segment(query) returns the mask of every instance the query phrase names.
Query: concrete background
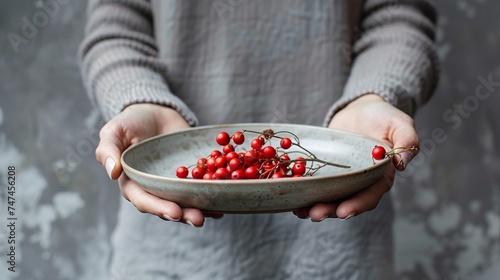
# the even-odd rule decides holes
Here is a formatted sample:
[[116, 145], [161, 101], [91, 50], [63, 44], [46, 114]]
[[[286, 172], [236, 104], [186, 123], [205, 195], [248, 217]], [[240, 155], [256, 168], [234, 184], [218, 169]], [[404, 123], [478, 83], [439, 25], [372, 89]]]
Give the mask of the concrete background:
[[[43, 1], [24, 0], [20, 1], [3, 1], [0, 11], [0, 205], [0, 279], [107, 279], [106, 269], [110, 253], [109, 237], [116, 223], [115, 215], [120, 197], [117, 187], [108, 180], [104, 171], [93, 158], [99, 129], [103, 124], [98, 113], [88, 101], [83, 89], [76, 60], [77, 47], [82, 38], [85, 18], [85, 1], [55, 0]], [[440, 14], [438, 43], [442, 66], [442, 77], [436, 95], [418, 114], [416, 120], [422, 143], [422, 151], [409, 170], [401, 175], [391, 193], [396, 199], [396, 221], [394, 225], [398, 279], [500, 279], [500, 152], [496, 145], [500, 136], [500, 114], [498, 110], [500, 87], [500, 20], [497, 14], [500, 9], [500, 2], [491, 0], [435, 1]], [[16, 262], [15, 273], [8, 271], [9, 235], [7, 216], [7, 166], [16, 166]], [[26, 21], [38, 23], [34, 30], [23, 30]]]

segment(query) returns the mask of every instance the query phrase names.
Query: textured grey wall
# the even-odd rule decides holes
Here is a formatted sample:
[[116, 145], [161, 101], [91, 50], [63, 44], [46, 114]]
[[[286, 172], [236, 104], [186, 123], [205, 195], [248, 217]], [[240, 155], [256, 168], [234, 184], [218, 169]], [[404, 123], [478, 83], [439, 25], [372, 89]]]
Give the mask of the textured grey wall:
[[[110, 256], [109, 236], [114, 226], [119, 193], [94, 158], [94, 150], [102, 121], [85, 96], [77, 69], [76, 51], [83, 34], [85, 1], [54, 0], [44, 1], [23, 0], [4, 2], [0, 11], [0, 223], [0, 279], [106, 279], [106, 263]], [[396, 264], [400, 279], [500, 279], [500, 153], [496, 144], [500, 136], [500, 114], [498, 110], [500, 87], [500, 21], [496, 14], [500, 9], [500, 2], [491, 0], [460, 0], [435, 3], [441, 15], [438, 43], [442, 64], [442, 77], [436, 96], [417, 115], [417, 125], [422, 141], [422, 151], [409, 170], [401, 176], [391, 194], [395, 197], [397, 216], [394, 228], [396, 239]], [[8, 166], [16, 167], [15, 238], [15, 273], [8, 271], [9, 238], [7, 203], [7, 182]]]

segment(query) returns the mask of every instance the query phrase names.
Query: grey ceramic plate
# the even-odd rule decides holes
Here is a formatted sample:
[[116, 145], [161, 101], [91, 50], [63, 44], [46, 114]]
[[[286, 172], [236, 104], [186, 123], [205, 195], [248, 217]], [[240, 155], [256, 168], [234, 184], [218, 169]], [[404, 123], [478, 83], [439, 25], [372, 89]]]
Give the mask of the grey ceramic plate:
[[[368, 186], [383, 175], [389, 164], [388, 158], [374, 164], [371, 157], [371, 151], [375, 145], [383, 145], [381, 142], [368, 137], [336, 130], [311, 126], [284, 124], [234, 124], [199, 127], [152, 138], [130, 147], [123, 154], [121, 159], [125, 173], [146, 190], [155, 195], [188, 207], [194, 207], [207, 211], [225, 213], [255, 213], [288, 211], [312, 205], [318, 202], [327, 202], [345, 198]], [[301, 144], [321, 159], [342, 164], [349, 165], [349, 169], [327, 166], [319, 170], [314, 176], [299, 178], [240, 180], [210, 180], [178, 179], [175, 174], [177, 167], [183, 165], [188, 166], [196, 162], [198, 158], [207, 156], [215, 149], [221, 149], [214, 140], [219, 131], [226, 131], [230, 134], [242, 129], [261, 131], [268, 128], [278, 131], [283, 130], [293, 132], [300, 138]], [[250, 146], [245, 143], [244, 147]]]

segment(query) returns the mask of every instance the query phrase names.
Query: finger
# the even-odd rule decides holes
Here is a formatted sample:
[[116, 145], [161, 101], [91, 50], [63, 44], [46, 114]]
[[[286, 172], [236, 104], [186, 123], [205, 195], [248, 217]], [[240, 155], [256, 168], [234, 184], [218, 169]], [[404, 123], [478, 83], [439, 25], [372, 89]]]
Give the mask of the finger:
[[414, 157], [418, 154], [419, 146], [419, 139], [417, 133], [415, 129], [413, 120], [409, 116], [406, 118], [400, 118], [394, 121], [398, 123], [393, 124], [394, 129], [393, 130], [389, 137], [389, 141], [393, 144], [395, 148], [402, 147], [406, 148], [403, 150], [395, 150], [396, 154], [392, 159], [393, 163], [397, 170], [402, 171], [406, 169], [406, 167]]
[[202, 227], [204, 223], [205, 217], [203, 213], [198, 209], [192, 208], [184, 208], [183, 211], [182, 217], [182, 221], [192, 226], [198, 227]]
[[304, 207], [306, 208], [301, 208], [293, 211], [293, 214], [297, 216], [297, 217], [301, 219], [305, 219], [309, 218], [309, 212], [311, 208], [312, 207]]
[[337, 217], [345, 220], [350, 218], [356, 215], [375, 209], [381, 199], [382, 199], [383, 195], [391, 189], [394, 179], [394, 168], [392, 165], [387, 172], [378, 180], [373, 184], [366, 188], [355, 194], [351, 197], [344, 201], [339, 204], [336, 210]]
[[[141, 187], [124, 175], [122, 175], [119, 180], [120, 188], [122, 195], [134, 205], [137, 209], [139, 211], [143, 213], [149, 213], [157, 216], [163, 219], [171, 221], [179, 221], [183, 216], [183, 211], [180, 206], [173, 202], [168, 201], [155, 196], [147, 192]], [[199, 224], [198, 220], [194, 221]]]
[[117, 179], [122, 172], [122, 165], [121, 167], [120, 157], [125, 147], [124, 143], [122, 142], [123, 136], [122, 130], [115, 126], [111, 125], [107, 125], [101, 129], [100, 134], [100, 141], [96, 149], [96, 155], [97, 161], [101, 163], [104, 167], [108, 175], [111, 179]]
[[311, 217], [311, 221], [316, 222], [320, 222], [327, 218], [336, 218], [337, 216], [336, 211], [337, 213], [337, 204], [335, 203], [318, 203], [313, 206], [309, 211], [309, 216]]

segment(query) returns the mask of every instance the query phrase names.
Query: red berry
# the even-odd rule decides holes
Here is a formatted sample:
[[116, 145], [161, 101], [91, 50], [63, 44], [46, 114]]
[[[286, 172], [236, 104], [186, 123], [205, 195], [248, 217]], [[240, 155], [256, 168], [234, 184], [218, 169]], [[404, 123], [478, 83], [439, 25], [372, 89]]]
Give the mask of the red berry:
[[291, 162], [290, 161], [290, 156], [289, 158], [288, 154], [284, 154], [280, 156], [280, 166], [287, 167], [289, 166]]
[[276, 151], [274, 147], [270, 146], [267, 146], [262, 149], [262, 152], [265, 157], [271, 159], [269, 158], [274, 158], [276, 155]]
[[217, 169], [216, 164], [215, 158], [212, 158], [212, 157], [208, 159], [205, 164], [206, 164], [208, 170], [212, 172], [213, 172]]
[[187, 178], [187, 177], [189, 173], [189, 172], [188, 168], [184, 166], [180, 166], [176, 171], [176, 173], [177, 177], [182, 178]]
[[228, 165], [230, 169], [230, 171], [234, 171], [240, 169], [241, 167], [241, 163], [239, 158], [234, 158], [230, 160]]
[[247, 178], [245, 176], [245, 171], [241, 169], [240, 169], [233, 171], [231, 174], [231, 179], [236, 179], [234, 180], [243, 179]]
[[248, 179], [258, 179], [260, 177], [258, 168], [255, 166], [251, 166], [245, 169], [245, 177]]
[[295, 162], [293, 166], [292, 167], [292, 173], [295, 175], [303, 175], [305, 173], [306, 169], [306, 165], [304, 163], [300, 162]]
[[283, 175], [287, 175], [288, 171], [289, 171], [288, 167], [282, 166], [280, 166], [278, 170], [280, 170], [277, 172], [281, 172]]
[[219, 157], [215, 159], [215, 166], [218, 168], [225, 168], [227, 165], [227, 161], [225, 156], [219, 156]]
[[211, 152], [210, 157], [215, 159], [216, 158], [222, 155], [222, 154], [219, 150], [215, 150]]
[[206, 172], [206, 170], [200, 167], [197, 167], [193, 168], [193, 169], [191, 173], [193, 178], [196, 179], [202, 179], [204, 175]]
[[260, 150], [262, 147], [264, 143], [262, 139], [258, 137], [258, 138], [253, 139], [251, 142], [251, 147], [255, 150]]
[[305, 165], [306, 163], [305, 158], [300, 156], [296, 158], [295, 161], [297, 163], [301, 163]]
[[224, 146], [228, 144], [229, 144], [230, 140], [230, 135], [226, 132], [220, 132], [216, 137], [216, 141], [220, 146]]
[[273, 170], [275, 167], [275, 166], [271, 161], [267, 161], [262, 164], [262, 170], [264, 170], [266, 172]]
[[227, 154], [231, 152], [234, 152], [234, 146], [232, 144], [228, 144], [224, 146], [222, 150], [224, 154]]
[[273, 174], [271, 178], [274, 179], [286, 177], [282, 174], [284, 173], [278, 172], [277, 172]]
[[267, 159], [262, 152], [262, 150], [258, 151], [255, 151], [256, 155], [257, 155], [258, 161], [263, 161], [267, 160]]
[[255, 163], [258, 161], [258, 157], [257, 153], [253, 150], [250, 150], [245, 153], [244, 159], [246, 164], [250, 165]]
[[225, 168], [219, 168], [215, 171], [214, 176], [215, 178], [220, 180], [223, 179], [229, 179], [230, 175], [228, 170]]
[[206, 165], [207, 159], [205, 158], [200, 158], [197, 162], [197, 166], [199, 166], [206, 169]]
[[204, 174], [203, 179], [206, 180], [212, 180], [213, 178], [213, 173], [212, 171], [208, 171]]
[[298, 161], [303, 161], [306, 159], [304, 157], [300, 156], [298, 158], [297, 156], [295, 160]]
[[232, 139], [235, 144], [240, 145], [244, 143], [245, 138], [243, 132], [239, 131], [234, 134]]
[[289, 149], [291, 147], [292, 143], [291, 139], [289, 138], [282, 138], [280, 142], [280, 146], [284, 149]]
[[225, 155], [227, 161], [229, 162], [233, 159], [235, 158], [239, 158], [239, 157], [238, 153], [237, 153], [233, 151], [234, 152], [229, 152], [229, 153]]
[[384, 147], [380, 146], [375, 146], [372, 151], [372, 155], [373, 159], [378, 160], [382, 160], [384, 159], [386, 155], [386, 151]]

